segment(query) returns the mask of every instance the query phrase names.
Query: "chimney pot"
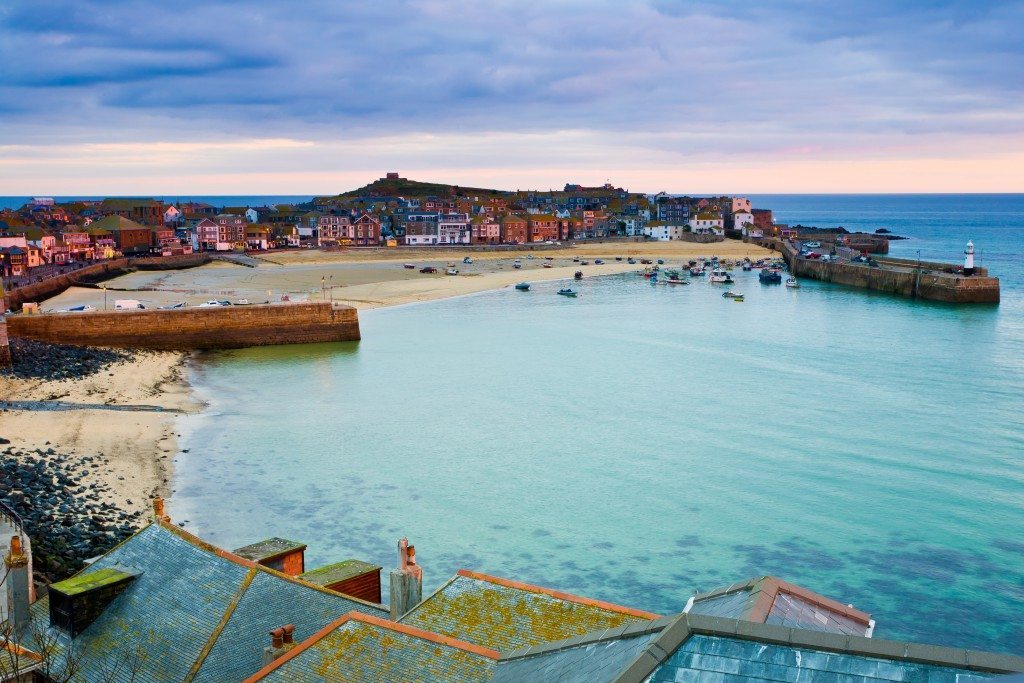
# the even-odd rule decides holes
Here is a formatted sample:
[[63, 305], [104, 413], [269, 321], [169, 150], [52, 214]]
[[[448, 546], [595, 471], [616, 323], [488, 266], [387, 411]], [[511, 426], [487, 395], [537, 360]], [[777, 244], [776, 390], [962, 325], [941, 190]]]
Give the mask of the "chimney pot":
[[277, 649], [282, 647], [284, 640], [284, 628], [277, 628], [270, 631], [269, 634], [271, 635], [272, 639], [271, 647]]
[[293, 643], [293, 633], [296, 627], [292, 624], [289, 624], [282, 627], [281, 629], [283, 633], [283, 644], [289, 644]]
[[10, 551], [11, 555], [22, 555], [20, 536], [13, 536], [11, 540], [10, 547]]

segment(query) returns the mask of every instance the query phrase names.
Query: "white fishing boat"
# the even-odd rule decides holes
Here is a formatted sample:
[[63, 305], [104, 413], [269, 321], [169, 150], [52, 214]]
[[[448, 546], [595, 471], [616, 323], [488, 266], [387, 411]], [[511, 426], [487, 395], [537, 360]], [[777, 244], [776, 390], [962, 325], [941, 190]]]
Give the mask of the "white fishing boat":
[[800, 284], [796, 279], [791, 277], [787, 279], [785, 283], [786, 287], [793, 288], [800, 288]]
[[720, 284], [731, 284], [734, 282], [729, 273], [725, 270], [721, 268], [714, 268], [708, 276], [708, 282]]

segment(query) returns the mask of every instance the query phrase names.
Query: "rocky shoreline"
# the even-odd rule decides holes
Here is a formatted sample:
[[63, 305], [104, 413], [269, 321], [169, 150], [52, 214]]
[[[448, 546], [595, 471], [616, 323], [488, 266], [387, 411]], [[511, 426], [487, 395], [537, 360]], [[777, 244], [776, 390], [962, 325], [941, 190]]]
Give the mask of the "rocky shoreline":
[[101, 454], [78, 456], [56, 452], [52, 447], [30, 451], [9, 447], [0, 452], [0, 500], [20, 516], [33, 545], [34, 571], [38, 579], [45, 583], [62, 579], [79, 570], [87, 559], [103, 553], [131, 534], [140, 526], [142, 512], [125, 512], [107, 500], [111, 490], [98, 475], [111, 473], [108, 459]]
[[0, 373], [0, 489], [0, 500], [20, 517], [32, 542], [35, 574], [42, 584], [62, 579], [79, 570], [87, 559], [100, 555], [136, 531], [145, 521], [152, 495], [166, 495], [176, 446], [175, 415], [195, 409], [181, 374], [184, 354], [79, 347], [11, 338], [13, 367]]

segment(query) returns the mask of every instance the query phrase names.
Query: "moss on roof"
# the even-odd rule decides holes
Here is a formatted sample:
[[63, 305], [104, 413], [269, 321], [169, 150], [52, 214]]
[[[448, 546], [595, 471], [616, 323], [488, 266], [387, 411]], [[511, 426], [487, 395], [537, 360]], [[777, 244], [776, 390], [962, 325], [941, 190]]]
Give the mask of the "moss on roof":
[[349, 559], [303, 573], [298, 578], [317, 585], [328, 586], [369, 572], [380, 571], [383, 567], [355, 559]]

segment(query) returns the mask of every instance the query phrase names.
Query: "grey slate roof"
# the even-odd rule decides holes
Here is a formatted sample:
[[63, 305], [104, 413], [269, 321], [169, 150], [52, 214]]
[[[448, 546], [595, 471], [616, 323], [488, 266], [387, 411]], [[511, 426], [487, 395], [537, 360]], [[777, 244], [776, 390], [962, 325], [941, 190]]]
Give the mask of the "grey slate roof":
[[255, 677], [253, 681], [291, 683], [353, 683], [374, 681], [417, 682], [486, 683], [492, 680], [497, 653], [485, 653], [472, 646], [383, 620], [362, 620], [355, 618], [345, 620], [313, 642], [300, 645], [300, 649], [282, 658], [271, 671]]
[[[269, 642], [269, 629], [294, 622], [298, 639], [308, 637], [339, 616], [354, 610], [386, 618], [385, 609], [298, 581], [215, 548], [162, 521], [148, 525], [85, 569], [80, 576], [116, 565], [137, 571], [139, 575], [72, 644], [76, 658], [81, 660], [83, 681], [105, 680], [117, 664], [139, 651], [140, 665], [135, 681], [239, 681], [262, 667], [262, 650]], [[49, 628], [48, 602], [45, 598], [32, 605], [34, 628]], [[132, 672], [124, 667], [114, 681], [128, 681]], [[66, 653], [68, 637], [60, 635], [59, 647]]]
[[989, 678], [996, 674], [1024, 671], [1024, 658], [1013, 656], [791, 628], [684, 613], [677, 617], [613, 680], [617, 683], [684, 681], [794, 681], [798, 680], [867, 682], [872, 681], [918, 681], [932, 683], [963, 683]]
[[645, 649], [675, 617], [670, 617], [553, 643], [520, 649], [500, 659], [494, 674], [493, 683], [516, 683], [522, 681], [556, 681], [568, 683], [591, 683], [611, 680]]

